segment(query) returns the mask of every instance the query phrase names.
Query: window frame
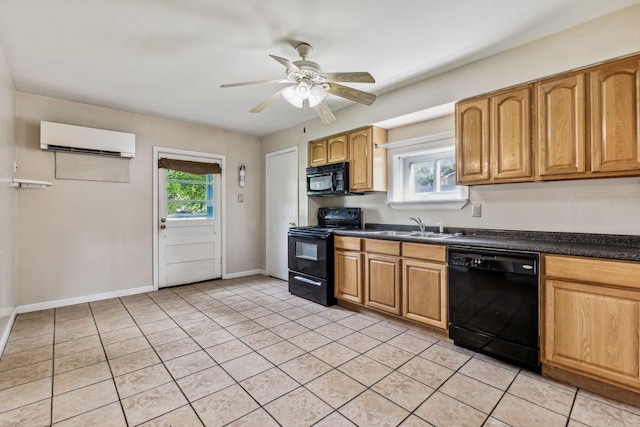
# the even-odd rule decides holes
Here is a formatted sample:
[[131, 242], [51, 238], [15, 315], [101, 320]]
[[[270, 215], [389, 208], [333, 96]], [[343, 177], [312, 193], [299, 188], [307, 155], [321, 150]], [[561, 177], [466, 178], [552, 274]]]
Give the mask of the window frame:
[[424, 143], [390, 149], [387, 152], [389, 168], [389, 187], [386, 204], [395, 209], [462, 209], [469, 201], [469, 187], [456, 185], [454, 190], [448, 191], [437, 191], [442, 185], [437, 185], [436, 191], [419, 194], [409, 192], [411, 178], [410, 167], [413, 162], [434, 160], [434, 181], [440, 181], [439, 171], [437, 165], [438, 161], [445, 159], [451, 159], [456, 160], [454, 139], [449, 139], [433, 144]]

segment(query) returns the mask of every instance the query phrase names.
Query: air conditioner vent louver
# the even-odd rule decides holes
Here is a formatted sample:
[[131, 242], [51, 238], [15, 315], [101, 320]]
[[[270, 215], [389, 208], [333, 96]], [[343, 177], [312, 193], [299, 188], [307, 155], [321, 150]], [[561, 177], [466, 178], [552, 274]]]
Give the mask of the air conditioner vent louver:
[[91, 149], [87, 149], [70, 147], [54, 145], [49, 144], [47, 150], [52, 151], [73, 153], [84, 154], [89, 154], [106, 156], [117, 157], [121, 157], [121, 153], [119, 152], [101, 150]]
[[130, 133], [99, 129], [85, 127], [51, 122], [41, 121], [41, 130], [40, 141], [41, 149], [45, 150], [56, 151], [79, 154], [89, 154], [113, 157], [120, 157], [131, 158], [135, 157], [135, 135]]

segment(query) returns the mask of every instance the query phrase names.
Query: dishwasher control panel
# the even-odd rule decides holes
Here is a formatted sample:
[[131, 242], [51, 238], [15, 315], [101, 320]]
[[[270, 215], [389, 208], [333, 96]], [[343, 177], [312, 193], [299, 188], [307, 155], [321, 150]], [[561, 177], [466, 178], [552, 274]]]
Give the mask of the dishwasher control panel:
[[449, 248], [449, 265], [453, 266], [482, 269], [512, 273], [516, 274], [535, 275], [538, 273], [538, 255], [533, 253], [525, 253], [504, 251], [478, 250], [461, 250]]

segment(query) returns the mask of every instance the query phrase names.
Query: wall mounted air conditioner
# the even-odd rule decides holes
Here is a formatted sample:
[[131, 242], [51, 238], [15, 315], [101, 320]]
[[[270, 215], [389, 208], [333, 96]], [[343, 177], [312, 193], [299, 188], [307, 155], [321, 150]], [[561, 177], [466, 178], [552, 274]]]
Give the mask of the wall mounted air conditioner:
[[40, 147], [44, 150], [83, 154], [91, 154], [116, 157], [135, 158], [135, 134], [77, 126], [45, 121], [41, 121], [41, 128]]

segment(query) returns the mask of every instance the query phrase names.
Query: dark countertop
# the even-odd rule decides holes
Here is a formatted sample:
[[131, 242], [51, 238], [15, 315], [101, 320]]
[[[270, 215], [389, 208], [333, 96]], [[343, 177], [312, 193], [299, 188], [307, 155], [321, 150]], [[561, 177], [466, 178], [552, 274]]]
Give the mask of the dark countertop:
[[[363, 230], [336, 230], [334, 234], [349, 236], [450, 246], [473, 248], [490, 248], [578, 256], [634, 261], [640, 261], [640, 236], [632, 235], [616, 235], [550, 232], [507, 230], [444, 228], [444, 233], [463, 233], [449, 238], [431, 238], [403, 235], [383, 235], [376, 233], [384, 230], [407, 231], [419, 231], [415, 226], [381, 224], [367, 224]], [[435, 227], [427, 227], [427, 231], [438, 232]]]

